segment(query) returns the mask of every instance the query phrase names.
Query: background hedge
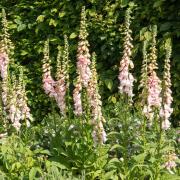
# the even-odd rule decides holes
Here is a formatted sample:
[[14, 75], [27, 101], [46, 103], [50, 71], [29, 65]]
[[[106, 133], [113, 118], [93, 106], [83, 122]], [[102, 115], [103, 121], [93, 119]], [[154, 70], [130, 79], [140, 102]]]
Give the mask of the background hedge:
[[[122, 37], [121, 30], [124, 17], [124, 10], [128, 7], [129, 0], [43, 0], [0, 0], [0, 8], [5, 8], [9, 22], [10, 32], [12, 35], [12, 39], [16, 46], [16, 59], [24, 68], [26, 72], [26, 77], [29, 102], [34, 116], [39, 122], [50, 109], [49, 100], [43, 91], [42, 86], [42, 78], [41, 61], [44, 42], [49, 36], [51, 48], [52, 61], [54, 64], [57, 51], [57, 45], [63, 45], [63, 35], [67, 34], [69, 38], [70, 48], [70, 55], [72, 64], [76, 63], [76, 52], [81, 8], [84, 4], [86, 7], [88, 21], [89, 41], [91, 46], [90, 51], [95, 51], [98, 56], [98, 69], [100, 80], [100, 89], [105, 105], [108, 101], [113, 104], [116, 100], [118, 81], [117, 77], [119, 61], [121, 57], [122, 49]], [[134, 47], [133, 60], [135, 64], [134, 74], [138, 77], [140, 69], [140, 65], [142, 60], [142, 54], [141, 50], [142, 46], [141, 40], [143, 39], [142, 32], [150, 25], [157, 24], [158, 28], [158, 42], [159, 52], [160, 76], [162, 71], [163, 55], [161, 51], [162, 42], [164, 37], [169, 36], [173, 39], [172, 71], [174, 104], [174, 111], [172, 120], [177, 126], [180, 115], [180, 62], [180, 43], [179, 39], [180, 35], [180, 5], [179, 0], [134, 0], [136, 7], [134, 8], [132, 26], [134, 42]], [[75, 69], [72, 65], [71, 70], [71, 79], [75, 78]], [[138, 79], [135, 85], [137, 88]]]

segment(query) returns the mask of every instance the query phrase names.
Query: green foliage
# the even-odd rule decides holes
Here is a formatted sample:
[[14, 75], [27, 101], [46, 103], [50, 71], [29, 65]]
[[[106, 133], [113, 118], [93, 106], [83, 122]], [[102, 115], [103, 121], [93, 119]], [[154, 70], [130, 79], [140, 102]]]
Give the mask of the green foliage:
[[[85, 179], [90, 180], [94, 179], [111, 180], [116, 180], [120, 179], [124, 180], [139, 179], [178, 179], [179, 170], [174, 168], [170, 171], [166, 170], [164, 164], [167, 160], [165, 155], [169, 152], [175, 152], [178, 154], [179, 149], [176, 143], [177, 137], [175, 129], [160, 132], [159, 123], [154, 122], [153, 128], [146, 128], [146, 119], [136, 110], [121, 99], [120, 103], [116, 103], [115, 108], [104, 111], [110, 116], [106, 117], [107, 123], [108, 141], [103, 145], [95, 145], [92, 136], [92, 126], [81, 118], [62, 118], [59, 114], [54, 111], [45, 117], [41, 125], [22, 130], [19, 135], [12, 134], [1, 139], [0, 156], [0, 177], [3, 179], [28, 179], [32, 180], [41, 178], [46, 180], [55, 179]], [[176, 162], [178, 165], [179, 161], [177, 158]]]
[[[52, 57], [56, 57], [57, 50], [53, 51], [57, 45], [63, 45], [63, 35], [67, 34], [70, 39], [70, 55], [72, 64], [75, 64], [76, 59], [77, 35], [78, 35], [81, 7], [85, 4], [87, 13], [88, 23], [89, 39], [91, 47], [91, 52], [95, 51], [98, 56], [98, 60], [97, 65], [100, 76], [101, 93], [104, 100], [116, 101], [110, 97], [116, 97], [117, 87], [118, 82], [117, 75], [118, 66], [122, 48], [121, 32], [124, 14], [124, 10], [129, 5], [134, 7], [133, 16], [134, 16], [131, 28], [133, 31], [135, 49], [134, 47], [133, 57], [135, 64], [135, 74], [139, 76], [140, 70], [139, 66], [140, 66], [142, 59], [140, 55], [141, 53], [141, 46], [140, 42], [143, 38], [141, 34], [143, 30], [146, 31], [144, 27], [154, 24], [158, 24], [158, 34], [159, 50], [161, 47], [163, 37], [172, 37], [173, 41], [172, 74], [174, 103], [174, 114], [172, 119], [176, 126], [178, 122], [180, 104], [179, 83], [179, 46], [178, 39], [179, 35], [179, 16], [178, 12], [179, 8], [179, 3], [175, 0], [166, 1], [162, 0], [142, 1], [134, 0], [133, 3], [128, 0], [105, 1], [95, 0], [59, 1], [49, 0], [48, 2], [40, 1], [32, 1], [16, 0], [11, 2], [4, 0], [0, 2], [0, 7], [4, 7], [10, 20], [9, 27], [13, 36], [16, 47], [15, 55], [18, 62], [25, 66], [28, 79], [28, 90], [29, 103], [33, 111], [34, 117], [39, 117], [39, 121], [41, 121], [43, 116], [49, 111], [49, 101], [42, 90], [41, 81], [41, 63], [43, 47], [43, 41], [49, 38], [52, 48]], [[71, 68], [70, 79], [74, 78], [75, 69]], [[164, 58], [160, 50], [159, 63], [161, 64]], [[148, 31], [144, 36], [148, 39]], [[44, 108], [44, 112], [40, 110]], [[55, 58], [52, 58], [54, 63]], [[162, 70], [160, 67], [160, 74]], [[33, 97], [36, 97], [35, 101]]]
[[42, 151], [42, 149], [31, 150], [31, 148], [22, 141], [18, 136], [14, 135], [13, 135], [1, 141], [0, 156], [1, 167], [1, 171], [5, 172], [5, 177], [12, 179], [18, 179], [29, 178], [33, 176], [36, 177], [40, 176], [43, 173], [41, 167], [43, 164], [44, 159], [45, 151]]
[[[71, 170], [74, 174], [85, 175], [90, 178], [94, 177], [94, 178], [98, 177], [104, 173], [104, 166], [106, 165], [108, 157], [108, 146], [94, 148], [94, 143], [92, 137], [92, 126], [88, 123], [82, 123], [82, 119], [73, 119], [72, 124], [70, 123], [68, 119], [61, 118], [57, 113], [52, 115], [48, 115], [44, 123], [44, 127], [42, 130], [43, 132], [47, 132], [43, 135], [49, 139], [45, 142], [46, 146], [48, 140], [49, 147], [51, 152], [51, 156], [49, 160], [61, 164], [61, 169], [67, 169]], [[54, 132], [51, 130], [55, 130]]]

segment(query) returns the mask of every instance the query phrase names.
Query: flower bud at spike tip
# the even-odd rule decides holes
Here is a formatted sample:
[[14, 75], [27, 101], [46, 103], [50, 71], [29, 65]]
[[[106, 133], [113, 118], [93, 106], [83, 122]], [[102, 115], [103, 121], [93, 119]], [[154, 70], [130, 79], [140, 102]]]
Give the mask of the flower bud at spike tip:
[[58, 51], [57, 62], [57, 68], [56, 77], [57, 79], [55, 91], [56, 91], [57, 95], [55, 98], [59, 108], [60, 108], [61, 113], [65, 116], [66, 112], [66, 102], [65, 98], [67, 89], [68, 88], [69, 80], [69, 59], [68, 42], [66, 34], [64, 37], [64, 49], [62, 59], [61, 56], [61, 51], [62, 51], [59, 47]]
[[132, 102], [133, 92], [133, 85], [134, 79], [133, 75], [128, 71], [134, 67], [133, 63], [131, 59], [132, 50], [133, 46], [131, 42], [132, 41], [132, 37], [131, 36], [132, 32], [130, 29], [130, 15], [131, 11], [129, 8], [126, 12], [125, 17], [125, 28], [124, 35], [125, 33], [123, 48], [124, 48], [123, 52], [123, 56], [120, 62], [119, 73], [119, 74], [118, 78], [120, 82], [119, 89], [120, 93], [123, 94], [127, 95], [130, 99]]
[[173, 102], [172, 92], [170, 88], [171, 88], [171, 83], [170, 66], [170, 59], [172, 50], [171, 45], [171, 43], [169, 39], [168, 39], [166, 43], [166, 47], [165, 48], [166, 54], [164, 68], [162, 92], [162, 106], [160, 112], [160, 116], [162, 119], [162, 129], [167, 130], [169, 128], [170, 128], [171, 123], [170, 123], [169, 119], [173, 111], [172, 107], [171, 109], [172, 100]]
[[147, 97], [144, 98], [147, 98], [147, 103], [144, 107], [143, 112], [148, 119], [149, 121], [149, 125], [150, 127], [152, 123], [152, 119], [154, 118], [154, 108], [159, 110], [161, 107], [162, 98], [161, 97], [161, 82], [157, 75], [155, 70], [158, 69], [157, 62], [157, 52], [156, 45], [157, 27], [155, 26], [153, 26], [152, 31], [152, 41], [150, 49], [150, 53], [148, 57], [150, 62], [149, 61], [148, 68], [147, 87]]
[[89, 51], [88, 46], [89, 48], [89, 42], [88, 44], [87, 38], [88, 34], [86, 28], [87, 27], [86, 22], [86, 16], [85, 7], [82, 8], [81, 16], [80, 31], [79, 35], [79, 39], [77, 55], [77, 67], [79, 74], [80, 77], [81, 75], [82, 85], [85, 87], [87, 87], [91, 74], [91, 72], [89, 66], [91, 64]]
[[106, 133], [104, 129], [103, 124], [105, 122], [104, 118], [102, 114], [102, 110], [101, 105], [102, 107], [101, 97], [99, 94], [98, 84], [98, 80], [96, 68], [96, 55], [97, 54], [93, 53], [92, 58], [91, 69], [92, 75], [89, 82], [87, 90], [88, 95], [91, 109], [92, 111], [92, 123], [94, 127], [93, 128], [93, 132], [92, 134], [95, 144], [99, 143], [102, 144], [106, 141]]
[[90, 63], [91, 65], [90, 57], [89, 48], [88, 50], [89, 44], [87, 38], [88, 34], [86, 28], [87, 27], [86, 22], [86, 16], [85, 7], [83, 6], [81, 13], [81, 18], [80, 27], [79, 38], [77, 54], [77, 73], [78, 75], [77, 80], [74, 91], [73, 91], [74, 109], [75, 109], [74, 111], [75, 115], [82, 115], [82, 110], [81, 93], [82, 87], [87, 88], [91, 76]]
[[44, 48], [44, 52], [43, 65], [42, 69], [43, 67], [43, 87], [45, 91], [45, 93], [49, 95], [50, 97], [54, 97], [58, 95], [57, 94], [55, 91], [55, 87], [56, 83], [52, 77], [51, 74], [50, 58], [49, 55], [49, 41], [48, 39], [45, 43]]

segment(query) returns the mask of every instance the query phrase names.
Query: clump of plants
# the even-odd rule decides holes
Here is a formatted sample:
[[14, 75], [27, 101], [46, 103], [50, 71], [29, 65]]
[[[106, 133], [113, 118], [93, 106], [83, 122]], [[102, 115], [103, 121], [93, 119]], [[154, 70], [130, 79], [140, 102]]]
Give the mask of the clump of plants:
[[85, 7], [82, 8], [77, 52], [76, 73], [76, 79], [72, 85], [70, 83], [70, 69], [72, 65], [69, 55], [69, 45], [67, 35], [64, 35], [64, 47], [59, 46], [56, 61], [56, 72], [53, 74], [52, 70], [49, 40], [44, 43], [44, 56], [42, 60], [42, 88], [51, 102], [51, 107], [52, 111], [37, 126], [31, 123], [33, 119], [27, 102], [27, 98], [22, 67], [14, 63], [14, 49], [8, 31], [8, 24], [4, 10], [2, 12], [3, 16], [2, 20], [3, 30], [0, 48], [1, 96], [1, 119], [2, 125], [1, 129], [0, 168], [0, 174], [3, 179], [26, 179], [119, 179], [125, 180], [138, 179], [178, 179], [179, 171], [178, 147], [179, 143], [173, 128], [171, 130], [170, 117], [173, 110], [171, 106], [173, 100], [171, 88], [170, 62], [172, 47], [170, 38], [164, 39], [164, 70], [163, 77], [160, 78], [157, 71], [158, 67], [157, 60], [157, 26], [151, 26], [149, 30], [151, 37], [143, 41], [142, 55], [142, 68], [139, 86], [139, 97], [137, 102], [134, 101], [133, 83], [136, 81], [132, 71], [134, 67], [132, 56], [133, 48], [133, 42], [131, 26], [131, 21], [132, 7], [128, 8], [125, 13], [123, 48], [122, 56], [119, 67], [119, 95], [117, 103], [113, 107], [109, 105], [108, 109], [104, 109], [99, 89], [98, 80], [98, 74], [96, 68], [96, 62], [98, 58], [95, 53], [90, 52], [90, 45], [88, 41], [88, 36]]

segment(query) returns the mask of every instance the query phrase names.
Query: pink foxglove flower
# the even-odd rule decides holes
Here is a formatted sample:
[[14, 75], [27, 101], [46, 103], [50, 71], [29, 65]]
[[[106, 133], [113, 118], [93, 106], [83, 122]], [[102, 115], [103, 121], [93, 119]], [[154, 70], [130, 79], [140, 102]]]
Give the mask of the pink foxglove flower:
[[17, 82], [14, 76], [12, 76], [12, 86], [9, 93], [8, 108], [8, 120], [9, 118], [12, 124], [16, 129], [18, 131], [20, 130], [21, 124], [20, 122], [21, 118], [21, 113], [18, 107], [17, 101], [17, 97], [16, 88]]
[[2, 10], [2, 24], [3, 28], [2, 29], [3, 33], [2, 36], [2, 40], [0, 44], [1, 48], [0, 49], [0, 70], [2, 81], [2, 99], [5, 112], [6, 110], [7, 117], [11, 122], [14, 127], [15, 127], [17, 131], [19, 131], [21, 126], [20, 120], [22, 120], [23, 110], [27, 112], [29, 110], [26, 104], [22, 104], [21, 101], [20, 94], [22, 97], [23, 92], [22, 88], [18, 89], [18, 87], [21, 87], [17, 83], [16, 77], [14, 75], [8, 74], [9, 64], [13, 59], [14, 50], [14, 46], [9, 38], [10, 37], [8, 31], [8, 23], [6, 19], [6, 14], [4, 10]]
[[81, 18], [81, 22], [79, 38], [78, 46], [77, 63], [77, 67], [79, 74], [79, 76], [81, 76], [82, 83], [84, 87], [87, 87], [88, 83], [90, 79], [91, 73], [89, 65], [91, 64], [89, 50], [88, 48], [89, 44], [87, 40], [88, 32], [87, 34], [86, 25], [86, 18], [85, 7], [82, 8]]
[[151, 126], [152, 125], [152, 121], [154, 117], [154, 113], [151, 107], [146, 105], [144, 105], [143, 109], [143, 113], [149, 121], [149, 125]]
[[8, 55], [4, 52], [0, 52], [0, 70], [2, 79], [3, 79], [7, 78], [8, 74], [8, 68], [9, 60]]
[[122, 60], [121, 61], [120, 63], [119, 74], [118, 78], [120, 82], [120, 86], [119, 87], [120, 93], [125, 94], [132, 99], [133, 95], [133, 85], [134, 79], [133, 75], [129, 72], [129, 70], [134, 68], [133, 62], [132, 62], [131, 58], [132, 50], [133, 46], [131, 42], [132, 41], [132, 37], [131, 36], [132, 32], [130, 29], [130, 10], [129, 8], [126, 12], [125, 21], [125, 31], [124, 33], [125, 35], [123, 47], [124, 47]]
[[91, 76], [90, 63], [91, 65], [89, 50], [88, 48], [89, 44], [87, 40], [88, 32], [87, 34], [86, 25], [86, 16], [85, 7], [82, 8], [81, 16], [81, 20], [80, 29], [78, 46], [77, 55], [77, 69], [78, 77], [77, 83], [75, 86], [75, 88], [73, 94], [74, 105], [75, 109], [74, 113], [77, 115], [81, 115], [83, 110], [82, 109], [81, 95], [81, 91], [83, 87], [87, 88]]
[[166, 130], [170, 128], [171, 123], [170, 123], [169, 119], [173, 111], [172, 107], [171, 109], [172, 100], [173, 102], [171, 87], [171, 83], [170, 66], [170, 61], [171, 51], [171, 46], [169, 43], [166, 49], [166, 55], [164, 68], [163, 85], [163, 96], [162, 107], [160, 111], [160, 116], [162, 119], [162, 129]]
[[67, 88], [68, 90], [69, 82], [69, 59], [68, 44], [68, 40], [66, 34], [64, 37], [64, 43], [65, 41], [63, 56], [62, 61], [61, 58], [61, 50], [59, 47], [57, 58], [57, 63], [56, 82], [51, 75], [51, 70], [49, 54], [49, 43], [47, 40], [45, 43], [44, 49], [43, 68], [43, 86], [45, 93], [52, 97], [56, 100], [58, 106], [61, 112], [65, 117], [66, 113], [66, 97], [65, 99]]
[[6, 110], [8, 102], [8, 94], [9, 90], [8, 85], [8, 79], [7, 78], [3, 80], [2, 83], [2, 100], [4, 108], [4, 110]]
[[69, 83], [69, 53], [68, 46], [69, 48], [67, 36], [65, 34], [64, 39], [64, 49], [62, 59], [61, 58], [61, 50], [59, 47], [58, 52], [57, 61], [57, 65], [56, 80], [57, 78], [56, 87], [55, 91], [56, 89], [57, 96], [55, 98], [59, 108], [60, 108], [61, 113], [65, 116], [66, 114], [66, 94], [68, 89]]
[[78, 116], [82, 115], [83, 109], [82, 111], [82, 106], [81, 95], [82, 85], [81, 81], [80, 76], [79, 76], [76, 83], [75, 88], [73, 91], [73, 95], [74, 107], [74, 114]]
[[171, 172], [171, 170], [175, 168], [177, 165], [175, 161], [178, 159], [177, 155], [175, 153], [171, 153], [167, 155], [166, 154], [166, 159], [167, 159], [164, 165], [165, 168]]
[[93, 53], [92, 60], [91, 68], [92, 74], [87, 88], [87, 92], [91, 109], [92, 118], [93, 132], [92, 134], [95, 144], [99, 144], [97, 143], [103, 144], [106, 140], [106, 133], [104, 129], [103, 124], [105, 121], [105, 120], [102, 114], [102, 110], [101, 105], [102, 107], [101, 97], [99, 94], [98, 88], [98, 84], [96, 68], [96, 57], [95, 53]]
[[92, 136], [95, 144], [101, 143], [99, 144], [101, 144], [105, 143], [107, 140], [107, 135], [104, 129], [102, 122], [101, 121], [96, 125], [94, 127], [94, 131], [93, 129]]
[[148, 68], [146, 86], [147, 96], [144, 97], [148, 99], [145, 102], [148, 104], [145, 104], [143, 112], [148, 119], [149, 120], [149, 124], [150, 126], [152, 125], [152, 121], [154, 117], [154, 110], [157, 109], [159, 110], [160, 109], [162, 100], [161, 95], [161, 82], [156, 73], [155, 70], [158, 69], [157, 63], [156, 46], [157, 27], [155, 26], [154, 25], [152, 36], [153, 34], [152, 41], [152, 42], [150, 50], [149, 59], [150, 63], [148, 64]]
[[6, 52], [5, 48], [1, 48], [0, 51], [0, 70], [2, 81], [2, 100], [4, 108], [4, 111], [7, 107], [8, 95], [9, 88], [8, 90], [8, 70], [9, 62], [9, 58]]
[[154, 70], [148, 78], [148, 97], [147, 102], [150, 107], [153, 107], [151, 106], [159, 108], [161, 105], [161, 100], [162, 100], [160, 96], [161, 91], [161, 87], [160, 85], [161, 81], [160, 80], [157, 76], [155, 71]]
[[61, 77], [56, 83], [56, 90], [57, 96], [55, 98], [59, 108], [60, 108], [62, 114], [65, 115], [66, 107], [65, 99], [66, 91], [67, 87], [66, 89], [65, 78], [66, 77]]
[[13, 59], [14, 49], [13, 43], [11, 42], [9, 33], [8, 32], [9, 28], [8, 30], [8, 22], [6, 18], [6, 14], [4, 9], [2, 9], [2, 36], [1, 34], [2, 39], [0, 43], [0, 71], [2, 79], [7, 79], [8, 75], [8, 71], [9, 61], [11, 61]]
[[23, 80], [23, 74], [22, 69], [21, 69], [19, 77], [18, 86], [16, 87], [17, 101], [17, 106], [21, 114], [21, 115], [20, 119], [25, 121], [27, 127], [31, 126], [30, 125], [30, 123], [33, 119], [32, 115], [31, 115], [29, 106], [28, 105], [27, 100], [28, 100], [26, 95], [25, 84]]
[[[140, 83], [138, 89], [141, 89], [141, 93], [139, 95], [141, 104], [140, 105], [142, 106], [146, 106], [147, 104], [147, 92], [148, 88], [147, 83], [148, 85], [147, 81], [148, 75], [148, 62], [147, 47], [147, 41], [144, 41], [143, 44], [143, 58], [141, 72]], [[144, 110], [145, 111], [147, 111], [147, 107], [145, 107]]]
[[45, 93], [49, 95], [51, 97], [56, 97], [57, 94], [56, 93], [55, 89], [56, 83], [53, 79], [49, 74], [49, 73], [46, 74], [45, 72], [43, 75], [43, 87], [45, 91]]
[[5, 138], [9, 135], [6, 133], [1, 133], [0, 135], [0, 139]]
[[49, 55], [49, 42], [47, 41], [45, 42], [44, 51], [43, 67], [43, 87], [44, 89], [46, 94], [47, 94], [51, 97], [55, 97], [57, 95], [55, 89], [56, 83], [53, 79], [51, 75], [51, 69]]

